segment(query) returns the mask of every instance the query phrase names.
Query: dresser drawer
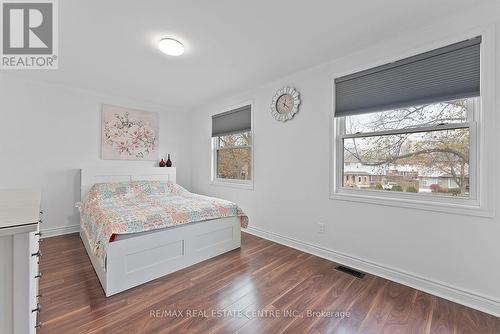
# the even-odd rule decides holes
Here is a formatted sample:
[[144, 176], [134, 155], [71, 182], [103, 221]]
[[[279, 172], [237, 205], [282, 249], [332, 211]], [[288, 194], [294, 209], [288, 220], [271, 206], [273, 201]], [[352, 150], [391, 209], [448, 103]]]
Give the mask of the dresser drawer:
[[29, 245], [31, 254], [32, 253], [34, 253], [38, 252], [41, 240], [41, 232], [37, 232], [39, 231], [35, 232], [31, 232], [30, 235], [30, 242], [29, 240], [30, 246]]
[[37, 329], [41, 326], [41, 324], [38, 319], [39, 319], [39, 313], [35, 312], [32, 312], [30, 315], [30, 326], [29, 333], [32, 334], [36, 333]]
[[30, 278], [29, 283], [30, 287], [29, 301], [30, 299], [30, 310], [35, 309], [38, 302], [37, 297], [38, 296], [39, 278], [36, 278], [39, 273], [39, 266], [38, 262], [36, 258], [32, 257], [31, 259]]
[[6, 190], [0, 192], [0, 202], [2, 206], [0, 224], [0, 270], [2, 274], [0, 278], [0, 334], [19, 334], [36, 333], [38, 317], [38, 279], [34, 278], [39, 274], [38, 262], [40, 257], [39, 248], [39, 232], [41, 194], [39, 190]]
[[36, 329], [40, 326], [39, 321], [39, 313], [41, 309], [41, 306], [39, 298], [39, 282], [40, 278], [39, 263], [42, 254], [40, 250], [40, 234], [37, 230], [36, 232], [30, 233], [29, 240], [29, 248], [30, 250], [29, 255], [30, 259], [29, 261], [30, 265], [29, 272], [29, 298], [30, 326], [30, 333], [36, 333]]

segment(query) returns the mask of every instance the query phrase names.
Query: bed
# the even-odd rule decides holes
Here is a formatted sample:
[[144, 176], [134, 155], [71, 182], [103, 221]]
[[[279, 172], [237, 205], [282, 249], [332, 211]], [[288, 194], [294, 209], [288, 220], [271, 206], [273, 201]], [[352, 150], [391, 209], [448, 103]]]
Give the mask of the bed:
[[[81, 170], [80, 236], [104, 291], [107, 297], [240, 247], [241, 243], [240, 229], [247, 218], [235, 204], [230, 202], [190, 193], [176, 184], [176, 168], [86, 168]], [[140, 222], [143, 216], [151, 216], [152, 211], [155, 216], [153, 227], [148, 221]], [[100, 219], [106, 223], [105, 227], [99, 226]], [[182, 208], [177, 209], [177, 203], [182, 203]], [[126, 210], [129, 205], [133, 205], [133, 210]], [[125, 195], [120, 194], [126, 186]], [[203, 211], [197, 210], [203, 206]]]

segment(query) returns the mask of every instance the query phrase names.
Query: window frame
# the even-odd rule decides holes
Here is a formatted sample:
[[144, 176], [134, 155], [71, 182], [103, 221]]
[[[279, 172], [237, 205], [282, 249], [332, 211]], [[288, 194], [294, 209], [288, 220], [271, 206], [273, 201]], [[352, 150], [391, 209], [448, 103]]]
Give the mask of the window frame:
[[[441, 212], [490, 217], [494, 216], [493, 207], [493, 196], [492, 187], [484, 182], [492, 173], [487, 173], [485, 164], [493, 163], [492, 159], [484, 156], [485, 146], [491, 147], [484, 140], [485, 125], [483, 112], [484, 108], [495, 111], [494, 80], [494, 56], [493, 27], [485, 30], [469, 32], [465, 38], [470, 38], [476, 35], [482, 35], [481, 52], [481, 95], [476, 99], [465, 123], [451, 124], [440, 126], [439, 130], [461, 127], [469, 127], [470, 144], [469, 179], [471, 197], [467, 198], [460, 198], [449, 196], [421, 194], [417, 193], [397, 193], [360, 189], [350, 189], [343, 187], [344, 148], [343, 141], [346, 137], [367, 136], [367, 133], [345, 136], [345, 117], [335, 118], [335, 78], [351, 73], [401, 59], [464, 39], [464, 35], [424, 48], [393, 58], [383, 60], [376, 64], [336, 75], [331, 78], [331, 94], [330, 155], [330, 199], [359, 202], [390, 206], [402, 207]], [[422, 128], [414, 132], [421, 132]], [[433, 125], [431, 129], [437, 129]]]
[[251, 136], [251, 145], [241, 146], [235, 146], [235, 148], [250, 148], [251, 156], [251, 164], [250, 168], [251, 172], [251, 176], [250, 180], [226, 179], [217, 177], [217, 152], [221, 149], [219, 146], [219, 140], [220, 136], [215, 137], [211, 137], [211, 169], [210, 184], [216, 186], [222, 186], [252, 190], [254, 186], [254, 180], [255, 176], [254, 169], [254, 149], [255, 145], [253, 115], [253, 101], [246, 101], [223, 109], [223, 110], [217, 113], [221, 113], [250, 105], [251, 115], [251, 130], [242, 132], [240, 133], [250, 132]]

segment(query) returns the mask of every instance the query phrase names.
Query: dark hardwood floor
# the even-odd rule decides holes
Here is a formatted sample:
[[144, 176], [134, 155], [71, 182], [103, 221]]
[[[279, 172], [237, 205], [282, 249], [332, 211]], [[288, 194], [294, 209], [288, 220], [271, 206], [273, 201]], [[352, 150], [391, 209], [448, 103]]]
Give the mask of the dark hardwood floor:
[[82, 243], [76, 234], [46, 239], [42, 245], [43, 256], [40, 263], [43, 274], [40, 284], [42, 308], [40, 319], [44, 323], [39, 334], [76, 333], [324, 333], [500, 333], [500, 319], [405, 286], [368, 274], [362, 280], [335, 270], [335, 263], [247, 234], [243, 233], [242, 248], [177, 272], [109, 298], [105, 297]]

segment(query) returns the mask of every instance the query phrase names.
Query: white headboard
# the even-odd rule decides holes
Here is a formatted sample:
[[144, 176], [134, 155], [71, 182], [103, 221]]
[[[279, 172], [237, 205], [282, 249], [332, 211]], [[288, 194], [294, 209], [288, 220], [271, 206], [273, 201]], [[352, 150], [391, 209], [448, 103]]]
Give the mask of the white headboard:
[[97, 183], [110, 182], [125, 182], [139, 180], [148, 180], [169, 181], [176, 183], [176, 167], [106, 167], [97, 167], [95, 168], [85, 168], [81, 169], [81, 199], [82, 203], [86, 199], [88, 192], [92, 186]]

